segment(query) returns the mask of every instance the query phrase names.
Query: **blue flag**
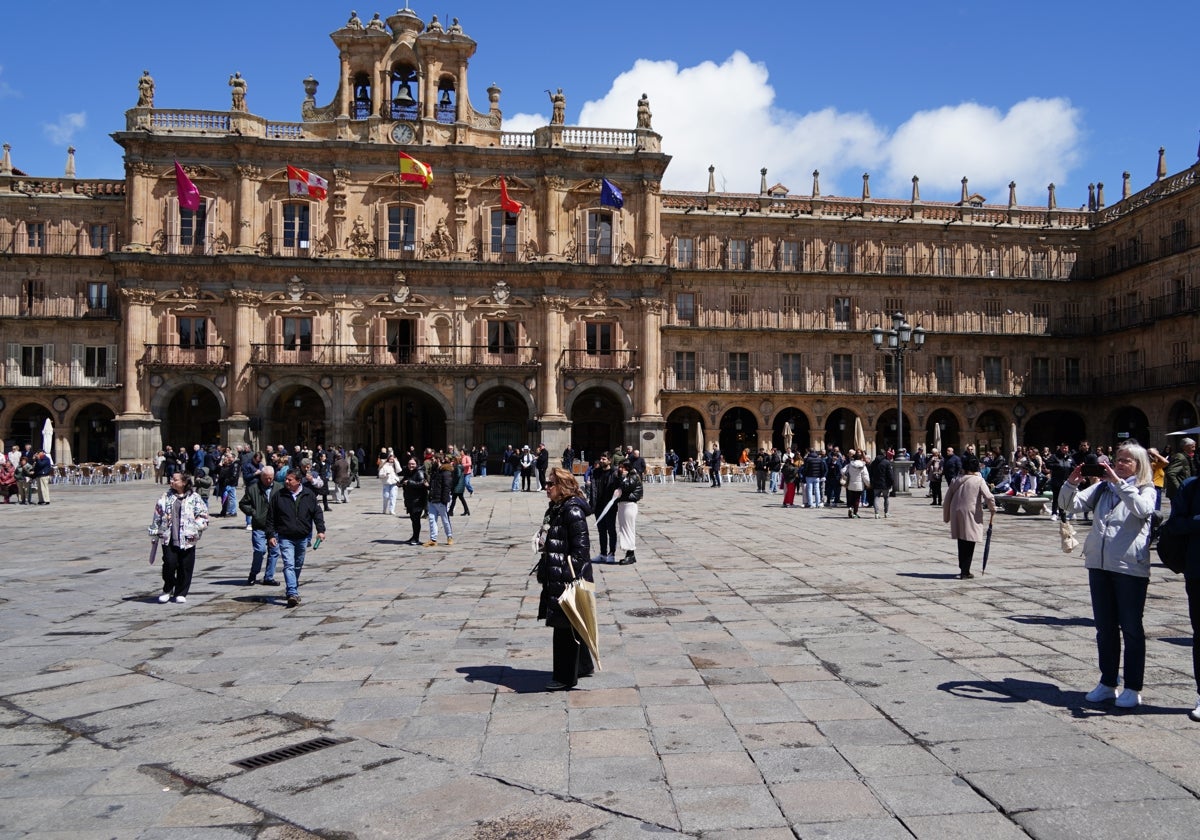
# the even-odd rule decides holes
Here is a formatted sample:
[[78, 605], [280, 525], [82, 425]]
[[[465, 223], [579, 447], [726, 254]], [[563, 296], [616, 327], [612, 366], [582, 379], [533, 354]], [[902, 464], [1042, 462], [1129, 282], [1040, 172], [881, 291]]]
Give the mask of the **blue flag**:
[[623, 207], [623, 195], [619, 188], [606, 179], [602, 179], [600, 201], [601, 206], [607, 206], [619, 209]]

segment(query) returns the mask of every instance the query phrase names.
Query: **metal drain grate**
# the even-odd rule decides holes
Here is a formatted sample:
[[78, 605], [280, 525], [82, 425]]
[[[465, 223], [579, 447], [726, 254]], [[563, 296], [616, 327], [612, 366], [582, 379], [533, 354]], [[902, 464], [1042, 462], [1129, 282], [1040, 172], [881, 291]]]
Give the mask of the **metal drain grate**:
[[641, 608], [627, 611], [626, 614], [632, 617], [644, 617], [648, 618], [657, 617], [668, 617], [681, 615], [682, 611], [676, 608], [662, 607], [655, 607], [653, 608]]
[[337, 739], [322, 737], [294, 745], [279, 749], [248, 758], [232, 762], [236, 766], [246, 770], [252, 770], [287, 760], [340, 744], [345, 743], [346, 739]]

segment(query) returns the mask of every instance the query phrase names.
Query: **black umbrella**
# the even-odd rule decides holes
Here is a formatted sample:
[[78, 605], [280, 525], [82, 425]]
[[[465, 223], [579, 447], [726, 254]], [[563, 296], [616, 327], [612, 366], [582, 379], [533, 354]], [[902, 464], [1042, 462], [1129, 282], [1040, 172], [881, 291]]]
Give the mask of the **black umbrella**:
[[981, 565], [981, 574], [985, 574], [989, 555], [993, 529], [994, 513], [990, 517], [985, 539], [985, 543]]

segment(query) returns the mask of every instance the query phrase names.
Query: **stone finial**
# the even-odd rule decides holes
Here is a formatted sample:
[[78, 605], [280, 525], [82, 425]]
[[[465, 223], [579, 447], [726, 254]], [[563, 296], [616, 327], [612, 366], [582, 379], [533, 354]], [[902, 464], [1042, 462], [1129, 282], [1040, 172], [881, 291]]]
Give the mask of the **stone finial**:
[[1053, 210], [1057, 208], [1056, 195], [1056, 188], [1054, 183], [1050, 183], [1048, 186], [1048, 209]]
[[767, 168], [763, 167], [760, 171], [761, 180], [760, 181], [760, 195], [766, 195], [768, 190], [767, 183]]
[[1156, 179], [1160, 180], [1166, 177], [1167, 171], [1165, 156], [1165, 147], [1160, 147], [1158, 151], [1158, 158], [1156, 175]]
[[490, 112], [499, 112], [499, 105], [501, 92], [501, 88], [493, 82], [487, 89], [489, 100]]
[[919, 185], [919, 177], [915, 175], [912, 178], [912, 194], [911, 199], [914, 204], [920, 202]]
[[1090, 211], [1094, 211], [1098, 208], [1096, 208], [1095, 183], [1089, 183], [1088, 188], [1088, 196], [1087, 209]]
[[1017, 207], [1016, 185], [1016, 181], [1010, 181], [1009, 186], [1009, 191], [1008, 206], [1010, 209]]
[[960, 183], [962, 184], [961, 191], [961, 202], [965, 204], [968, 199], [968, 179], [965, 175]]
[[711, 194], [716, 192], [715, 187], [715, 165], [711, 165], [708, 169], [708, 181], [707, 192]]
[[862, 177], [863, 182], [862, 193], [862, 199], [866, 200], [870, 199], [869, 177], [869, 173], [864, 173]]
[[1097, 185], [1097, 210], [1103, 209], [1105, 205], [1104, 186], [1104, 182], [1099, 182]]
[[1122, 192], [1122, 199], [1126, 199], [1130, 197], [1131, 193], [1131, 176], [1129, 171], [1124, 171], [1122, 174], [1123, 183]]
[[67, 152], [67, 159], [64, 173], [64, 177], [74, 179], [76, 176], [75, 153], [76, 151], [75, 147], [69, 145]]
[[813, 170], [813, 178], [812, 197], [815, 198], [821, 196], [819, 181], [820, 174], [818, 170]]
[[2, 158], [0, 158], [0, 175], [11, 175], [13, 169], [11, 159], [11, 145], [6, 143], [2, 145], [3, 153]]

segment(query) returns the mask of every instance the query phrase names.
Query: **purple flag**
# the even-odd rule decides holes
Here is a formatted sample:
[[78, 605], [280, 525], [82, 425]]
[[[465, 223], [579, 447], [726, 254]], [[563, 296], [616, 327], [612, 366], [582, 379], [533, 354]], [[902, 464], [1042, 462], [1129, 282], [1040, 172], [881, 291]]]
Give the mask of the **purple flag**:
[[175, 169], [178, 201], [180, 208], [195, 212], [199, 210], [201, 200], [199, 190], [186, 174], [179, 163], [175, 160]]

